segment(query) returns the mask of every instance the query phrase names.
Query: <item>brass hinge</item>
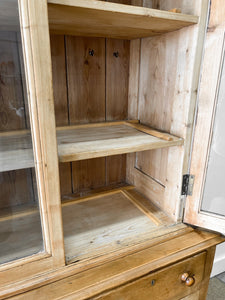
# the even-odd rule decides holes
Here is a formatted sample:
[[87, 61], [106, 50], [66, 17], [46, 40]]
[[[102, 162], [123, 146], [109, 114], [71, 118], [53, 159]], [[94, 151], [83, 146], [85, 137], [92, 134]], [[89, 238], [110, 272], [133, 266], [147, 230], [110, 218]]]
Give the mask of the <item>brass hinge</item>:
[[194, 183], [195, 176], [194, 175], [186, 174], [184, 175], [183, 176], [182, 190], [181, 195], [190, 196], [192, 196]]

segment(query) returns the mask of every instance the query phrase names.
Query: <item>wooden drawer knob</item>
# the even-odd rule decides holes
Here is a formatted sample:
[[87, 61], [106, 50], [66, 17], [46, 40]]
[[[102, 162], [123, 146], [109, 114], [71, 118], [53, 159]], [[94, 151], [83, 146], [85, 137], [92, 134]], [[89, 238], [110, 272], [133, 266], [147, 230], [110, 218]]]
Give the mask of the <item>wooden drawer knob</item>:
[[193, 276], [191, 276], [187, 273], [183, 273], [181, 276], [181, 281], [185, 283], [185, 285], [190, 287], [191, 286], [195, 283], [195, 280]]

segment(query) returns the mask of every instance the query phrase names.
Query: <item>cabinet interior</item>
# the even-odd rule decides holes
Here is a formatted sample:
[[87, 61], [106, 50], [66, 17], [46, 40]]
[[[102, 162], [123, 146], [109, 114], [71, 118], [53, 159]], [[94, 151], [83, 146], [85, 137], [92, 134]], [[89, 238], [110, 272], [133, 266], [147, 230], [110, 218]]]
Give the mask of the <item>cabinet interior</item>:
[[[192, 1], [187, 5], [184, 0], [178, 2], [183, 13], [191, 14], [189, 16], [165, 12], [177, 6], [177, 1], [110, 1], [122, 4], [131, 4], [129, 8], [123, 5], [112, 7], [119, 10], [124, 19], [123, 29], [120, 35], [122, 18], [116, 26], [113, 14], [93, 10], [82, 11], [83, 17], [91, 14], [90, 21], [99, 18], [105, 22], [109, 19], [109, 27], [87, 22], [83, 19], [81, 28], [77, 28], [70, 16], [77, 11], [69, 8], [71, 1], [62, 1], [50, 0], [49, 5], [49, 15], [53, 86], [58, 146], [60, 182], [66, 259], [67, 263], [77, 262], [105, 255], [143, 244], [150, 239], [173, 230], [173, 225], [182, 219], [182, 210], [180, 199], [183, 169], [185, 165], [189, 140], [189, 109], [192, 92], [192, 74], [194, 66], [197, 37], [196, 26], [187, 26], [198, 22], [196, 15], [200, 15], [200, 5]], [[10, 210], [14, 211], [12, 218], [22, 220], [37, 214], [38, 201], [35, 187], [32, 151], [30, 144], [29, 122], [26, 116], [28, 108], [25, 92], [20, 98], [24, 114], [10, 127], [1, 124], [1, 184], [1, 222], [10, 220]], [[143, 2], [148, 7], [155, 8], [156, 19], [150, 29], [138, 25], [138, 19], [132, 19], [132, 4], [143, 6]], [[17, 37], [14, 50], [17, 54], [12, 55], [11, 60], [20, 60], [20, 52], [18, 34], [10, 32]], [[174, 24], [171, 20], [159, 21], [165, 16], [173, 19], [175, 14], [179, 20]], [[11, 108], [6, 106], [7, 117], [13, 119]], [[18, 86], [23, 91], [22, 83], [23, 71], [21, 71]], [[23, 158], [17, 154], [21, 147], [26, 153]], [[34, 240], [35, 238], [35, 220], [32, 224]], [[19, 137], [20, 142], [19, 147], [15, 140]], [[12, 152], [6, 152], [9, 144]], [[57, 8], [60, 3], [64, 5]], [[81, 13], [81, 8], [76, 12]], [[130, 29], [132, 22], [134, 26]]]

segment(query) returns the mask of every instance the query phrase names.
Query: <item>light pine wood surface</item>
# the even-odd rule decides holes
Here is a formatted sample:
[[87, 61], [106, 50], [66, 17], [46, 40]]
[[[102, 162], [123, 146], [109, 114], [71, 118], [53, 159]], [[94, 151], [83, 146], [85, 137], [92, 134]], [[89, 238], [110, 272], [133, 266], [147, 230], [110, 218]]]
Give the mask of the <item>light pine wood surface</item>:
[[[202, 266], [205, 277], [204, 268], [207, 268], [207, 263], [203, 266], [198, 264], [202, 258], [195, 261], [195, 255], [202, 253], [199, 258], [203, 256], [203, 262], [205, 256], [203, 251], [207, 249], [211, 249], [215, 250], [215, 244], [224, 240], [213, 233], [201, 232], [186, 227], [186, 229], [182, 229], [178, 231], [151, 241], [152, 244], [136, 251], [127, 255], [127, 252], [118, 257], [114, 256], [114, 260], [108, 262], [82, 272], [83, 273], [72, 274], [72, 267], [67, 267], [67, 275], [71, 274], [71, 276], [66, 278], [61, 277], [58, 281], [48, 284], [14, 297], [13, 299], [30, 299], [37, 296], [40, 299], [60, 297], [70, 299], [88, 299], [126, 284], [136, 280], [148, 274], [157, 275], [156, 270], [170, 266], [174, 277], [170, 279], [180, 285], [180, 277], [182, 273], [193, 268], [197, 268], [196, 270], [200, 271], [197, 276], [199, 284], [205, 279], [202, 275]], [[176, 289], [171, 289], [168, 283], [164, 284], [160, 293], [168, 293], [168, 287], [170, 292], [176, 292]], [[168, 274], [162, 270], [162, 275], [157, 279], [158, 284]], [[173, 273], [173, 267], [178, 271]], [[184, 296], [185, 294], [179, 294], [180, 298]], [[182, 268], [176, 267], [179, 266], [179, 260]], [[197, 285], [197, 289], [201, 287], [201, 285]], [[51, 282], [49, 277], [48, 283]], [[191, 256], [191, 259], [186, 259]], [[185, 264], [186, 260], [189, 263]], [[195, 286], [192, 287], [195, 291]], [[186, 293], [189, 293], [188, 288]], [[196, 291], [197, 295], [200, 292]], [[183, 287], [181, 284], [181, 290]]]
[[[104, 123], [88, 124], [74, 126], [60, 127], [57, 131], [58, 150], [59, 162], [66, 162], [113, 155], [166, 147], [183, 145], [183, 140], [174, 136], [162, 133], [144, 126], [127, 122], [108, 122]], [[1, 140], [0, 153], [1, 171], [12, 170], [34, 166], [31, 138], [29, 132], [23, 131], [0, 134], [0, 142]]]
[[198, 23], [198, 17], [196, 16], [179, 14], [171, 12], [162, 11], [141, 7], [136, 7], [129, 5], [124, 5], [100, 1], [84, 0], [86, 1], [79, 0], [75, 1], [67, 0], [49, 0], [48, 2], [49, 22], [50, 30], [55, 33], [89, 36], [118, 38], [127, 39], [133, 39], [142, 37], [153, 36], [168, 32], [177, 30], [186, 26], [192, 25]]

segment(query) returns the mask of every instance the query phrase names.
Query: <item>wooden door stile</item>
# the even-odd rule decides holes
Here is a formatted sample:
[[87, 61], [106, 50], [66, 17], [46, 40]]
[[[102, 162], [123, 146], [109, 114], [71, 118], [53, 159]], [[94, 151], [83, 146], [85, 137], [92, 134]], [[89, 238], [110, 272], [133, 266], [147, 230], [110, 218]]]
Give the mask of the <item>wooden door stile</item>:
[[53, 266], [62, 266], [64, 263], [64, 250], [62, 226], [61, 207], [59, 183], [58, 161], [55, 122], [52, 83], [52, 75], [51, 64], [50, 45], [48, 25], [47, 4], [45, 0], [38, 1], [32, 0], [26, 1], [19, 1], [19, 4], [24, 56], [26, 60], [25, 68], [26, 72], [27, 85], [29, 92], [29, 106], [34, 149], [34, 156], [36, 167], [37, 182], [39, 191], [40, 209], [42, 222], [45, 251], [52, 254], [53, 258]]

